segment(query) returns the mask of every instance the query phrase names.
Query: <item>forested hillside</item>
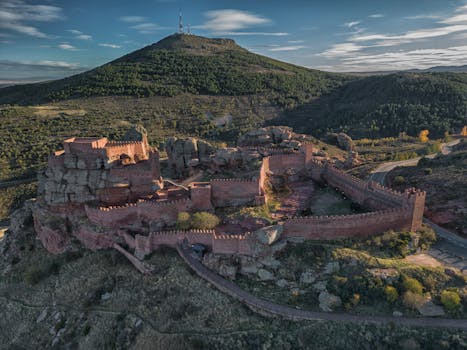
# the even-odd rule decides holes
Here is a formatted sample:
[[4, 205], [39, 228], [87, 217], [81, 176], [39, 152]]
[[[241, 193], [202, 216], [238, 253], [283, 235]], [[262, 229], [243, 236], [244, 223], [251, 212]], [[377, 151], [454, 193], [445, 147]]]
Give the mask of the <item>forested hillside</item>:
[[381, 76], [372, 76], [349, 82], [332, 93], [296, 108], [273, 122], [291, 125], [304, 132], [311, 132], [319, 135], [331, 131], [345, 131], [353, 137], [373, 137], [394, 136], [403, 131], [411, 135], [416, 135], [423, 129], [428, 129], [431, 137], [443, 137], [445, 130], [451, 133], [459, 132], [462, 127], [467, 124], [467, 73], [400, 73]]
[[269, 100], [282, 107], [292, 107], [328, 92], [351, 78], [340, 75], [295, 66], [252, 53], [235, 44], [234, 40], [224, 39], [211, 39], [190, 35], [175, 34], [164, 39], [155, 44], [148, 46], [95, 69], [72, 77], [51, 82], [3, 88], [0, 98], [0, 103], [20, 104], [43, 103], [81, 97], [118, 95], [144, 97], [153, 96], [173, 96], [185, 93], [200, 95], [227, 95], [231, 96], [265, 94]]

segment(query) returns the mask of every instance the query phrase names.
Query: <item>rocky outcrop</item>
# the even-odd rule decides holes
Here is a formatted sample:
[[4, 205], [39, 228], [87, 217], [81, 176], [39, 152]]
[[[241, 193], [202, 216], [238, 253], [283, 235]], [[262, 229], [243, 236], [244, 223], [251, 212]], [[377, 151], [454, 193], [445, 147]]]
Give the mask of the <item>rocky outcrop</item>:
[[[238, 140], [238, 144], [244, 146], [266, 145], [269, 144], [279, 144], [284, 143], [285, 146], [288, 141], [292, 140], [295, 134], [293, 133], [292, 128], [284, 126], [274, 126], [252, 130], [241, 136]], [[295, 143], [294, 146], [298, 146]]]
[[178, 174], [183, 174], [189, 166], [191, 161], [192, 163], [195, 159], [199, 163], [204, 163], [209, 162], [216, 149], [208, 142], [191, 137], [185, 138], [170, 137], [166, 140], [165, 149], [167, 153], [169, 167]]
[[328, 292], [325, 290], [319, 294], [319, 306], [323, 311], [327, 312], [331, 312], [335, 308], [339, 307], [342, 303], [341, 298]]

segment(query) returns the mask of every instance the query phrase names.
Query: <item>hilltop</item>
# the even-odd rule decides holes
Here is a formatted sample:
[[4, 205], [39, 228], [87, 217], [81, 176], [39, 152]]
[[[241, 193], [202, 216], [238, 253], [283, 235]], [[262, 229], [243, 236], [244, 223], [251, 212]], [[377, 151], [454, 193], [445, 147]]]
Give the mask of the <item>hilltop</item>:
[[63, 100], [74, 98], [94, 96], [135, 96], [139, 97], [160, 96], [174, 96], [186, 93], [197, 95], [227, 95], [231, 96], [265, 94], [277, 104], [290, 106], [307, 101], [328, 91], [344, 82], [347, 78], [334, 74], [322, 72], [292, 65], [252, 53], [242, 48], [231, 39], [213, 39], [183, 34], [175, 34], [165, 38], [154, 44], [145, 47], [92, 70], [67, 78], [49, 82], [3, 88], [0, 103], [32, 104]]

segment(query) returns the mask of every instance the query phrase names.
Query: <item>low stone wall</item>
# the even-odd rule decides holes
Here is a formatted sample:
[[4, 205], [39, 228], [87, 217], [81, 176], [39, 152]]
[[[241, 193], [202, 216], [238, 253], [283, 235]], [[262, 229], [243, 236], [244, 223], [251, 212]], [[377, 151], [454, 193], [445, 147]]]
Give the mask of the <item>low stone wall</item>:
[[235, 179], [213, 179], [211, 182], [211, 196], [212, 204], [216, 207], [223, 207], [244, 205], [255, 202], [257, 196], [262, 195], [260, 187], [259, 180]]
[[396, 210], [391, 210], [351, 215], [333, 216], [317, 216], [297, 218], [287, 220], [284, 224], [283, 237], [301, 237], [307, 239], [329, 240], [342, 238], [363, 237], [383, 232], [390, 229], [410, 229], [411, 222], [409, 213], [401, 209]]
[[242, 235], [217, 235], [214, 230], [190, 230], [188, 231], [173, 231], [153, 232], [148, 235], [135, 235], [134, 239], [135, 255], [141, 257], [148, 255], [162, 246], [166, 246], [175, 248], [184, 241], [190, 244], [199, 243], [211, 248], [212, 252], [222, 254], [230, 254], [251, 255], [252, 251], [251, 246], [251, 237], [249, 233]]

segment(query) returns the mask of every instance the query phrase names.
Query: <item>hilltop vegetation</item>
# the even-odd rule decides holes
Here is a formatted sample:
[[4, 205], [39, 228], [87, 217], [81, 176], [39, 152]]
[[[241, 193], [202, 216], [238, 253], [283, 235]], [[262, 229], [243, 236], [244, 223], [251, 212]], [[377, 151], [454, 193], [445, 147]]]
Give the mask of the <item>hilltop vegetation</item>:
[[330, 131], [343, 131], [356, 138], [370, 137], [375, 138], [387, 136], [396, 136], [401, 132], [405, 132], [412, 136], [416, 135], [423, 129], [428, 129], [432, 137], [437, 138], [442, 137], [445, 131], [454, 132], [459, 132], [467, 122], [467, 73], [427, 73], [423, 74], [407, 73], [399, 73], [382, 76], [373, 76], [351, 81], [327, 95], [299, 107], [288, 113], [275, 122], [287, 124], [296, 128], [303, 132], [312, 132], [316, 134], [324, 134]]
[[155, 96], [175, 96], [184, 93], [199, 95], [226, 95], [230, 96], [267, 94], [268, 99], [281, 106], [293, 106], [329, 91], [347, 79], [336, 74], [327, 73], [296, 66], [251, 53], [235, 44], [233, 40], [223, 39], [211, 39], [188, 35], [175, 34], [166, 38], [155, 44], [143, 48], [90, 71], [68, 78], [52, 82], [5, 88], [0, 99], [0, 103], [17, 103], [26, 104], [48, 102], [80, 97], [117, 95], [142, 97]]

